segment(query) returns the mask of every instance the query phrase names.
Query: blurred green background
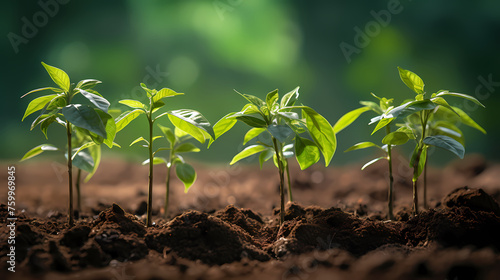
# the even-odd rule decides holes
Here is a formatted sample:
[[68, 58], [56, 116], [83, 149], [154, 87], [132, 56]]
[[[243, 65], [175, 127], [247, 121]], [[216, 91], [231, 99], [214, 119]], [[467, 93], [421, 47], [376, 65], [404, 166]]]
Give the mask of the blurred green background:
[[[331, 1], [202, 0], [196, 1], [71, 1], [42, 0], [38, 1], [4, 1], [1, 20], [2, 35], [2, 115], [1, 160], [16, 161], [31, 147], [47, 142], [65, 146], [63, 127], [50, 127], [47, 141], [38, 128], [29, 132], [33, 116], [21, 123], [25, 108], [36, 94], [24, 99], [18, 97], [35, 88], [54, 85], [39, 62], [45, 62], [65, 70], [74, 82], [87, 78], [95, 78], [104, 82], [95, 89], [112, 102], [113, 107], [119, 108], [117, 101], [126, 98], [143, 100], [143, 93], [138, 86], [142, 81], [152, 88], [169, 87], [186, 95], [166, 100], [168, 109], [190, 108], [201, 111], [213, 124], [226, 113], [239, 110], [245, 102], [232, 89], [263, 97], [277, 87], [282, 95], [297, 86], [301, 86], [299, 101], [314, 108], [333, 124], [344, 113], [359, 106], [358, 100], [372, 100], [370, 92], [383, 96], [394, 97], [397, 104], [414, 95], [400, 80], [396, 66], [414, 71], [423, 78], [428, 94], [443, 89], [474, 95], [484, 103], [488, 109], [475, 108], [459, 99], [451, 102], [469, 111], [471, 116], [488, 131], [488, 136], [465, 127], [467, 153], [478, 152], [493, 160], [498, 160], [500, 155], [498, 126], [500, 81], [500, 2], [491, 0], [471, 1]], [[358, 161], [368, 155], [359, 152], [344, 154], [345, 149], [360, 141], [380, 141], [382, 133], [371, 137], [367, 123], [372, 115], [366, 114], [358, 122], [338, 135], [338, 149], [332, 163], [338, 165]], [[237, 128], [226, 134], [209, 149], [192, 156], [205, 161], [228, 162], [241, 148], [245, 125], [238, 123]], [[127, 147], [131, 140], [146, 133], [146, 121], [139, 118], [117, 136], [116, 141], [124, 148], [111, 150], [103, 148], [108, 153], [121, 154], [130, 159], [146, 157], [141, 147]], [[442, 163], [453, 157], [445, 152], [439, 152]]]

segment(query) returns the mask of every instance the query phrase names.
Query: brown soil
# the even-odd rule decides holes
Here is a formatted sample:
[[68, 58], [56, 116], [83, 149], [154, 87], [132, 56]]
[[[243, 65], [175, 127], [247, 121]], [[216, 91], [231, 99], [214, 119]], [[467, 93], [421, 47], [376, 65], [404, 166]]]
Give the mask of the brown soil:
[[[281, 228], [278, 224], [278, 180], [276, 170], [242, 166], [235, 168], [198, 166], [198, 181], [188, 194], [184, 194], [181, 183], [175, 180], [171, 189], [170, 214], [167, 219], [162, 218], [165, 172], [157, 167], [154, 198], [154, 227], [144, 228], [147, 181], [147, 168], [118, 161], [105, 161], [94, 178], [82, 187], [83, 204], [76, 225], [69, 229], [65, 212], [67, 193], [60, 166], [53, 163], [30, 163], [16, 167], [16, 273], [7, 272], [9, 229], [4, 225], [0, 230], [0, 277], [6, 279], [272, 279], [500, 279], [500, 209], [498, 203], [500, 196], [500, 165], [485, 162], [481, 157], [473, 156], [442, 169], [430, 169], [428, 179], [430, 208], [413, 218], [408, 208], [411, 202], [411, 184], [405, 180], [405, 163], [395, 164], [396, 218], [392, 221], [385, 220], [386, 194], [385, 164], [376, 165], [363, 172], [356, 166], [299, 171], [297, 167], [292, 167], [294, 203], [287, 203], [285, 221]], [[0, 204], [0, 219], [5, 222], [8, 215], [6, 204]], [[6, 202], [6, 194], [1, 193], [0, 201]], [[2, 181], [7, 182], [6, 174], [2, 174]]]

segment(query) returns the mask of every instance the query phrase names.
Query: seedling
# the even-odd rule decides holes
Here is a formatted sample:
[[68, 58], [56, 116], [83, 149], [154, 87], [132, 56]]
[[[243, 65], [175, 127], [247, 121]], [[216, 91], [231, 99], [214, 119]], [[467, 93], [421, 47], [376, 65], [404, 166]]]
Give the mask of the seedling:
[[[388, 124], [386, 127], [386, 135], [382, 140], [383, 146], [380, 146], [372, 142], [361, 142], [356, 144], [345, 151], [345, 152], [373, 147], [375, 147], [382, 151], [385, 155], [374, 159], [365, 164], [361, 169], [362, 170], [380, 160], [386, 159], [388, 161], [389, 177], [388, 200], [388, 212], [387, 216], [389, 220], [394, 219], [393, 210], [393, 202], [394, 198], [393, 183], [394, 182], [392, 170], [392, 149], [394, 146], [401, 145], [407, 142], [409, 138], [408, 133], [404, 132], [402, 128], [395, 132], [391, 132], [391, 128]], [[392, 109], [393, 99], [388, 99], [384, 97], [381, 98], [372, 93], [370, 94], [379, 100], [379, 104], [371, 101], [362, 101], [359, 103], [366, 106], [351, 111], [342, 116], [333, 127], [334, 131], [336, 134], [348, 126], [358, 118], [362, 113], [369, 111], [373, 111], [378, 114], [383, 114]]]
[[[451, 109], [441, 106], [437, 106], [430, 115], [427, 123], [426, 136], [437, 136], [441, 135], [449, 137], [455, 140], [465, 147], [465, 141], [463, 133], [457, 126], [462, 123], [474, 128], [486, 134], [485, 130], [467, 115], [464, 111], [459, 108], [452, 106], [453, 112]], [[405, 123], [401, 124], [396, 124], [407, 131], [411, 131], [415, 135], [422, 135], [423, 131], [417, 115], [411, 115], [405, 119]], [[423, 205], [424, 209], [428, 209], [427, 196], [427, 164], [430, 155], [427, 154], [422, 172], [423, 178]], [[426, 145], [424, 149], [428, 149], [430, 145]]]
[[[169, 148], [161, 148], [157, 150], [169, 150], [169, 157], [166, 159], [162, 157], [154, 157], [154, 164], [158, 164], [165, 163], [167, 168], [166, 188], [166, 192], [164, 208], [164, 217], [167, 218], [169, 199], [170, 182], [171, 174], [171, 169], [175, 167], [176, 175], [183, 183], [185, 187], [185, 192], [186, 194], [195, 181], [197, 176], [195, 169], [185, 161], [181, 154], [189, 152], [198, 152], [201, 150], [193, 144], [187, 141], [193, 138], [191, 136], [179, 128], [175, 127], [174, 132], [169, 128], [164, 126], [158, 125], [169, 144]], [[143, 164], [150, 162], [147, 159]]]
[[[53, 94], [39, 97], [31, 101], [28, 106], [23, 117], [23, 121], [28, 116], [40, 110], [40, 114], [31, 125], [31, 130], [38, 125], [39, 125], [47, 139], [47, 129], [53, 123], [59, 124], [66, 128], [67, 140], [67, 150], [66, 154], [67, 158], [69, 195], [69, 205], [68, 220], [69, 226], [74, 226], [73, 205], [73, 174], [72, 172], [73, 162], [82, 150], [91, 146], [103, 143], [112, 148], [116, 130], [114, 120], [108, 113], [109, 102], [98, 93], [91, 88], [102, 82], [92, 79], [83, 80], [75, 85], [70, 83], [69, 77], [63, 70], [46, 64], [42, 63], [49, 75], [60, 88], [50, 87], [41, 88], [30, 91], [21, 97], [22, 98], [34, 92], [49, 90], [55, 93]], [[72, 154], [73, 140], [73, 130], [78, 130], [81, 134], [89, 137], [92, 141], [84, 144]], [[50, 144], [43, 144], [32, 149], [25, 154], [22, 160], [31, 158], [48, 150], [56, 150], [57, 148]], [[79, 93], [85, 97], [93, 106], [82, 104], [78, 104], [72, 103], [73, 99]]]
[[140, 142], [144, 142], [143, 147], [148, 148], [148, 158], [146, 163], [149, 163], [149, 177], [148, 192], [147, 215], [146, 224], [149, 228], [152, 224], [151, 213], [152, 215], [153, 171], [154, 162], [159, 163], [164, 162], [160, 159], [155, 157], [156, 153], [166, 148], [160, 148], [153, 152], [153, 142], [158, 139], [164, 136], [154, 136], [153, 130], [155, 121], [167, 115], [169, 120], [176, 128], [181, 130], [190, 135], [202, 144], [208, 139], [213, 139], [215, 136], [212, 128], [210, 124], [202, 114], [196, 111], [188, 109], [183, 109], [170, 111], [154, 116], [157, 111], [166, 104], [161, 99], [184, 94], [178, 93], [173, 90], [166, 88], [159, 90], [151, 89], [147, 88], [145, 84], [141, 83], [141, 87], [144, 89], [148, 99], [148, 103], [146, 104], [136, 100], [125, 99], [118, 102], [132, 108], [134, 110], [126, 111], [116, 119], [116, 129], [119, 131], [126, 127], [131, 121], [141, 115], [145, 115], [148, 121], [149, 133], [148, 140], [141, 136], [132, 142], [130, 146]]
[[[268, 93], [265, 102], [256, 96], [238, 93], [249, 102], [240, 111], [227, 114], [214, 125], [215, 140], [229, 130], [239, 121], [243, 122], [252, 128], [245, 134], [244, 144], [265, 132], [269, 134], [272, 143], [264, 143], [259, 141], [254, 145], [249, 146], [232, 158], [231, 165], [247, 157], [260, 153], [259, 162], [262, 168], [262, 163], [273, 157], [275, 165], [278, 167], [280, 182], [280, 226], [284, 221], [284, 173], [288, 166], [286, 157], [295, 155], [301, 169], [304, 170], [320, 160], [320, 151], [324, 158], [326, 167], [328, 166], [334, 154], [336, 147], [336, 138], [332, 128], [327, 120], [310, 107], [294, 105], [299, 97], [298, 87], [283, 96], [279, 102], [278, 89]], [[301, 110], [301, 118], [298, 113], [293, 110]]]
[[447, 90], [442, 90], [432, 94], [428, 99], [424, 90], [424, 82], [419, 76], [412, 72], [398, 67], [399, 73], [402, 80], [410, 89], [416, 93], [415, 100], [409, 101], [397, 107], [393, 108], [372, 120], [378, 122], [372, 134], [378, 130], [386, 126], [396, 119], [416, 118], [418, 124], [421, 129], [415, 129], [410, 126], [408, 126], [415, 135], [416, 141], [416, 145], [410, 161], [410, 165], [413, 169], [413, 175], [412, 179], [413, 185], [413, 215], [418, 214], [418, 194], [417, 185], [418, 179], [426, 164], [428, 146], [433, 145], [449, 151], [457, 155], [458, 157], [463, 158], [465, 151], [464, 147], [461, 143], [449, 136], [445, 135], [429, 135], [429, 121], [440, 107], [444, 107], [458, 116], [462, 122], [467, 123], [470, 118], [466, 113], [456, 107], [450, 106], [444, 97], [451, 96], [462, 98], [475, 103], [480, 106], [485, 107], [477, 99], [469, 95], [451, 92]]

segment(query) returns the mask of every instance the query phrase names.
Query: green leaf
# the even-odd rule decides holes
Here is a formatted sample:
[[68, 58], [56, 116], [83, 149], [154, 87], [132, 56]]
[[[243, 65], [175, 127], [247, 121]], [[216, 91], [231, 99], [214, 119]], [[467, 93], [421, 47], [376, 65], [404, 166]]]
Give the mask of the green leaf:
[[[165, 158], [160, 157], [153, 157], [153, 165], [164, 164], [168, 162], [164, 159]], [[147, 159], [140, 164], [145, 165], [149, 164], [149, 159]]]
[[152, 142], [153, 142], [158, 139], [163, 138], [163, 136], [155, 136], [152, 138]]
[[57, 94], [52, 94], [54, 95], [48, 95], [39, 97], [31, 101], [28, 105], [24, 115], [22, 119], [22, 121], [28, 116], [31, 114], [44, 108], [46, 104], [50, 102], [50, 101], [58, 96]]
[[138, 138], [133, 141], [129, 146], [131, 146], [141, 141], [147, 142], [146, 143], [147, 145], [151, 144], [148, 142], [150, 141], [148, 141], [144, 138], [142, 136]]
[[85, 143], [78, 148], [76, 149], [75, 150], [72, 156], [72, 160], [73, 159], [77, 156], [77, 154], [85, 149], [86, 149], [96, 144], [93, 142], [87, 142]]
[[[421, 174], [425, 167], [427, 155], [427, 147], [425, 144], [422, 148], [420, 155], [418, 159], [417, 173], [415, 174], [413, 174], [412, 181], [414, 182], [418, 180], [418, 178]], [[415, 161], [417, 157], [418, 149], [417, 150], [416, 148], [412, 157], [411, 164], [413, 167], [414, 161]], [[417, 147], [418, 148], [418, 144]]]
[[382, 150], [383, 150], [380, 146], [374, 143], [370, 142], [361, 142], [356, 144], [344, 151], [345, 152], [353, 151], [355, 150], [364, 149], [370, 147], [376, 147]]
[[453, 112], [454, 113], [458, 115], [453, 109], [447, 102], [444, 98], [440, 97], [435, 97], [430, 99], [432, 102], [443, 107], [447, 108]]
[[96, 172], [99, 166], [101, 159], [101, 146], [97, 145], [96, 145], [89, 147], [88, 150], [90, 154], [93, 159], [94, 163], [93, 170], [90, 172], [89, 173], [84, 180], [84, 182], [88, 182], [93, 176]]
[[263, 163], [273, 157], [274, 153], [275, 155], [274, 149], [268, 148], [267, 149], [261, 152], [259, 156], [259, 161], [260, 167], [262, 170]]
[[146, 87], [147, 86], [143, 83], [140, 83], [140, 86], [145, 90], [148, 97], [149, 98], [150, 98], [155, 94], [155, 90], [152, 90]]
[[247, 94], [243, 94], [236, 91], [239, 94], [251, 103], [259, 108], [265, 105], [265, 102], [259, 98], [255, 96]]
[[256, 137], [266, 130], [265, 128], [252, 128], [245, 134], [243, 144], [244, 145], [249, 141]]
[[129, 123], [140, 115], [146, 113], [142, 110], [140, 109], [136, 109], [134, 110], [125, 112], [115, 120], [116, 124], [116, 132], [118, 132], [120, 131], [129, 124]]
[[486, 134], [486, 132], [484, 128], [483, 128], [474, 121], [471, 117], [467, 115], [464, 111], [457, 107], [452, 107], [453, 109], [460, 117], [461, 122], [466, 125], [476, 129], [480, 131], [484, 134]]
[[82, 89], [79, 89], [80, 93], [86, 98], [99, 109], [107, 113], [110, 103], [104, 98], [95, 94], [89, 92]]
[[415, 135], [414, 135], [413, 131], [410, 127], [404, 126], [401, 127], [396, 131], [400, 132], [405, 133], [409, 139], [416, 139]]
[[45, 88], [40, 88], [30, 91], [19, 98], [23, 98], [28, 95], [35, 92], [47, 90], [50, 90], [57, 93], [62, 93], [63, 91], [61, 89], [53, 87], [43, 87]]
[[233, 117], [235, 113], [229, 113], [220, 119], [213, 127], [214, 132], [215, 136], [214, 140], [216, 139], [232, 128], [237, 122], [237, 120]]
[[297, 100], [299, 96], [299, 92], [298, 91], [300, 87], [296, 87], [295, 89], [289, 92], [283, 96], [281, 100], [280, 105], [281, 108], [293, 106]]
[[384, 144], [393, 145], [401, 145], [406, 143], [409, 139], [408, 135], [406, 133], [398, 131], [396, 131], [386, 135], [382, 140], [383, 145]]
[[363, 107], [356, 109], [349, 112], [345, 114], [337, 121], [333, 127], [333, 129], [336, 134], [338, 133], [345, 128], [355, 121], [361, 114], [367, 111], [371, 110], [371, 108], [369, 107]]
[[451, 152], [458, 156], [461, 160], [464, 156], [465, 152], [465, 150], [464, 146], [457, 141], [450, 137], [443, 135], [437, 135], [435, 136], [429, 136], [424, 138], [423, 142], [428, 145], [433, 145], [442, 148]]
[[361, 170], [363, 170], [367, 167], [375, 163], [380, 160], [385, 159], [387, 158], [385, 157], [379, 157], [377, 158], [376, 158], [370, 161], [364, 165], [362, 166]]
[[74, 125], [88, 130], [95, 133], [101, 137], [106, 138], [107, 134], [106, 129], [101, 119], [94, 109], [89, 106], [80, 104], [71, 104], [66, 106], [62, 109], [62, 113], [67, 120]]
[[167, 88], [163, 88], [157, 92], [153, 97], [153, 103], [160, 101], [163, 98], [170, 97], [178, 95], [184, 95], [184, 93], [178, 93], [171, 89]]
[[199, 152], [201, 150], [193, 144], [191, 143], [183, 143], [181, 144], [175, 148], [174, 152], [177, 153], [195, 152]]
[[40, 123], [40, 128], [41, 130], [44, 134], [47, 140], [48, 138], [47, 131], [49, 126], [57, 119], [56, 115], [53, 115], [49, 117], [44, 119]]
[[103, 124], [104, 124], [106, 132], [106, 138], [102, 141], [110, 148], [114, 147], [113, 146], [113, 142], [115, 138], [117, 130], [116, 129], [116, 125], [114, 120], [111, 115], [98, 109], [94, 110], [96, 111], [101, 119]]
[[451, 96], [458, 97], [471, 101], [480, 106], [484, 108], [486, 107], [479, 101], [475, 98], [469, 95], [460, 93], [456, 93], [445, 91], [443, 91], [437, 94], [436, 93], [436, 97], [444, 96], [446, 95]]
[[23, 161], [34, 157], [40, 154], [45, 151], [54, 151], [58, 150], [58, 148], [51, 144], [43, 144], [33, 148], [26, 153], [20, 161]]
[[[93, 171], [94, 167], [94, 161], [92, 157], [89, 152], [85, 151], [80, 151], [82, 152], [75, 153], [72, 160], [72, 164], [79, 169], [83, 170], [89, 173]], [[66, 152], [65, 155], [67, 156]]]
[[295, 135], [294, 131], [287, 125], [270, 125], [266, 128], [272, 136], [277, 139], [280, 143], [284, 143], [291, 139], [293, 135]]
[[93, 79], [86, 79], [81, 81], [77, 84], [76, 88], [84, 90], [90, 89], [96, 85], [102, 83], [101, 81]]
[[423, 94], [424, 92], [424, 83], [422, 79], [419, 76], [412, 72], [408, 70], [398, 67], [399, 74], [402, 81], [412, 90], [418, 94]]
[[253, 115], [239, 114], [240, 115], [235, 115], [237, 120], [241, 121], [246, 124], [252, 127], [257, 128], [262, 128], [267, 127], [267, 123], [257, 115]]
[[308, 129], [311, 136], [322, 153], [324, 157], [325, 161], [325, 166], [328, 166], [335, 152], [337, 144], [336, 140], [336, 136], [331, 125], [326, 119], [311, 108], [306, 106], [300, 106], [302, 110], [302, 113], [306, 120], [306, 124]]
[[185, 187], [185, 193], [187, 193], [189, 189], [195, 181], [197, 176], [196, 172], [192, 166], [186, 163], [179, 163], [181, 164], [176, 164], [176, 174], [178, 178], [182, 181]]
[[252, 145], [250, 146], [249, 146], [243, 150], [235, 156], [233, 158], [229, 165], [231, 165], [243, 159], [252, 155], [263, 151], [267, 149], [268, 148], [262, 145]]
[[279, 98], [278, 89], [277, 89], [273, 91], [268, 93], [266, 97], [266, 103], [269, 110], [270, 111], [272, 111], [274, 106], [277, 102], [278, 98]]
[[377, 125], [373, 131], [372, 131], [371, 135], [372, 135], [377, 131], [386, 126], [390, 124], [395, 118], [382, 118], [377, 124]]
[[295, 152], [297, 160], [301, 169], [302, 170], [306, 169], [320, 160], [320, 152], [318, 148], [314, 142], [308, 139], [297, 136], [295, 140]]
[[43, 62], [42, 63], [42, 64], [52, 79], [63, 91], [68, 92], [70, 88], [70, 80], [68, 75], [62, 70], [58, 68], [48, 65]]
[[370, 109], [378, 114], [383, 114], [384, 112], [380, 106], [380, 105], [374, 102], [370, 101], [360, 101], [359, 103], [364, 106], [367, 107], [371, 108]]
[[152, 113], [153, 113], [157, 112], [160, 108], [164, 106], [166, 104], [161, 100], [157, 100], [159, 101], [154, 102], [152, 107], [151, 109]]
[[214, 132], [210, 124], [206, 118], [199, 112], [194, 110], [186, 109], [176, 110], [167, 112], [170, 120], [175, 126], [184, 131], [190, 135], [201, 143], [204, 143], [208, 139], [215, 139]]
[[159, 124], [157, 124], [157, 125], [163, 133], [168, 141], [172, 144], [175, 144], [176, 140], [175, 134], [174, 134], [170, 128], [163, 126]]
[[135, 100], [126, 99], [124, 100], [120, 100], [119, 103], [122, 104], [123, 104], [132, 108], [144, 109], [145, 107], [145, 106], [142, 102]]

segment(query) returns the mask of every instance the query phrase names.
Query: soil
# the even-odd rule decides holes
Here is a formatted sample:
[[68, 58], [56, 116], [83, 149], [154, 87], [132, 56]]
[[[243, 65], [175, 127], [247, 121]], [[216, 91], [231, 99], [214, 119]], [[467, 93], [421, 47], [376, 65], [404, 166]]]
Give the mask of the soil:
[[[147, 167], [118, 160], [104, 161], [93, 179], [82, 185], [82, 209], [76, 212], [78, 218], [75, 227], [68, 228], [66, 213], [67, 195], [64, 166], [49, 162], [34, 162], [16, 166], [16, 273], [7, 272], [9, 227], [0, 227], [0, 278], [5, 279], [116, 279], [120, 280], [159, 279], [445, 279], [500, 279], [500, 170], [500, 165], [487, 162], [480, 156], [472, 155], [441, 169], [430, 168], [428, 172], [428, 208], [413, 218], [409, 208], [411, 204], [411, 182], [407, 182], [411, 171], [405, 162], [395, 162], [395, 220], [386, 220], [385, 215], [387, 190], [386, 165], [380, 163], [361, 172], [359, 165], [328, 168], [315, 167], [301, 172], [297, 166], [291, 166], [294, 202], [287, 202], [284, 225], [278, 225], [279, 183], [276, 169], [250, 166], [229, 167], [197, 165], [198, 179], [194, 187], [186, 194], [181, 183], [176, 179], [172, 182], [169, 214], [164, 218], [163, 207], [165, 170], [156, 167], [153, 202], [154, 227], [145, 228], [145, 206], [147, 186]], [[0, 204], [0, 219], [7, 224], [8, 211], [6, 204]], [[7, 195], [6, 191], [0, 195], [0, 202], [5, 203]], [[2, 181], [7, 182], [7, 174], [0, 174]]]

